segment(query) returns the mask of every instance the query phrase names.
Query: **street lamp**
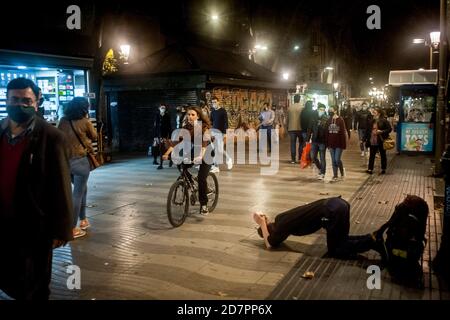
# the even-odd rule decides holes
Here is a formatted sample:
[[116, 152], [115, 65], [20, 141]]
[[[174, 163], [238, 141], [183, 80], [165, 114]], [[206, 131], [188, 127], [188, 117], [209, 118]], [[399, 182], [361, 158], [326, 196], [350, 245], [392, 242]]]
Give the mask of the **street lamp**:
[[127, 44], [123, 44], [119, 46], [121, 47], [120, 48], [121, 52], [120, 51], [121, 56], [124, 61], [124, 64], [128, 64], [129, 55], [130, 55], [131, 46]]
[[212, 21], [217, 22], [219, 20], [219, 16], [216, 14], [212, 14], [211, 17]]
[[282, 76], [283, 78], [283, 80], [289, 80], [289, 76], [290, 76], [289, 72], [284, 72]]
[[333, 85], [334, 90], [335, 106], [339, 105], [338, 104], [338, 93], [339, 83], [335, 82]]
[[413, 39], [413, 44], [424, 44], [424, 45], [429, 47], [430, 49], [429, 57], [430, 59], [430, 64], [429, 69], [433, 69], [433, 53], [437, 53], [439, 51], [437, 51], [439, 47], [440, 41], [440, 32], [436, 31], [432, 32], [431, 31], [429, 35], [430, 37], [430, 42], [429, 42], [422, 38], [417, 38]]
[[295, 51], [298, 51], [300, 47], [299, 45], [295, 45], [294, 48]]

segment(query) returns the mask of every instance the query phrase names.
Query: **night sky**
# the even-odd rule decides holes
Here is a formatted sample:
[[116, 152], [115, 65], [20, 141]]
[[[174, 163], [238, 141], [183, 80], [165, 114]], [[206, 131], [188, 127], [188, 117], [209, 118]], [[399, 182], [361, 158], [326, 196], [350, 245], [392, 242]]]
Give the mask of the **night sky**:
[[[429, 53], [425, 45], [412, 45], [412, 39], [417, 37], [426, 38], [430, 31], [439, 30], [439, 0], [341, 0], [337, 1], [303, 0], [298, 1], [288, 0], [230, 0], [220, 1], [208, 0], [124, 1], [112, 1], [98, 2], [97, 7], [120, 14], [131, 12], [161, 21], [161, 32], [184, 37], [187, 32], [203, 30], [206, 35], [213, 31], [202, 20], [214, 8], [219, 8], [220, 13], [246, 24], [251, 25], [256, 32], [263, 32], [271, 39], [273, 47], [289, 47], [311, 29], [311, 21], [319, 19], [324, 30], [335, 41], [335, 45], [347, 48], [350, 53], [350, 60], [354, 61], [353, 76], [354, 80], [367, 79], [370, 74], [379, 85], [387, 82], [388, 71], [393, 69], [428, 68]], [[39, 32], [43, 38], [51, 37], [52, 33], [49, 28], [53, 23], [61, 31], [65, 27], [64, 3], [75, 4], [80, 1], [61, 1], [57, 3], [31, 2], [26, 6], [21, 2], [10, 2], [3, 6], [0, 25], [4, 31], [2, 38], [6, 41], [17, 34]], [[369, 16], [366, 12], [367, 7], [373, 3], [381, 7], [381, 30], [367, 30], [366, 21]], [[241, 39], [227, 31], [222, 34], [218, 33], [213, 36], [237, 40]], [[230, 29], [237, 33], [243, 33], [243, 30]], [[9, 42], [20, 43], [20, 38]]]

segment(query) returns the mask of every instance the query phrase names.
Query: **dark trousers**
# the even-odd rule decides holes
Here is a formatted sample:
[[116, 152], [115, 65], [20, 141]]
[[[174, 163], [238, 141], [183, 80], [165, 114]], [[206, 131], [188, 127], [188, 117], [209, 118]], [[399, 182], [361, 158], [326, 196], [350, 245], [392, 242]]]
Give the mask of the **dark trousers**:
[[208, 201], [207, 193], [208, 189], [207, 184], [207, 177], [210, 171], [211, 167], [211, 165], [209, 165], [203, 162], [200, 166], [198, 176], [198, 178], [197, 176], [199, 189], [198, 191], [199, 195], [199, 199], [200, 205], [207, 205]]
[[267, 147], [268, 149], [266, 150], [270, 151], [271, 149], [271, 136], [272, 126], [270, 125], [271, 126], [266, 126], [262, 125], [260, 129], [267, 130]]
[[330, 200], [327, 205], [330, 209], [324, 216], [324, 226], [327, 231], [327, 245], [329, 254], [338, 258], [348, 258], [362, 252], [370, 250], [373, 246], [374, 242], [370, 234], [353, 236], [349, 236], [350, 222], [349, 216], [350, 214], [350, 207], [348, 203], [341, 199], [336, 198]]
[[381, 161], [381, 168], [382, 170], [386, 170], [387, 166], [387, 161], [386, 150], [384, 150], [382, 146], [372, 146], [371, 144], [370, 149], [370, 153], [368, 169], [371, 170], [375, 169], [374, 168], [374, 164], [377, 151], [378, 152], [380, 153]]
[[301, 160], [301, 157], [303, 149], [303, 145], [304, 141], [303, 140], [302, 131], [289, 131], [290, 140], [291, 146], [291, 160], [295, 162], [296, 162], [297, 140], [299, 141], [298, 156], [298, 160]]
[[22, 253], [23, 249], [15, 248], [4, 248], [7, 246], [0, 246], [0, 254], [2, 257], [2, 261], [0, 264], [0, 289], [4, 291], [9, 296], [17, 300], [49, 300], [50, 292], [49, 286], [51, 281], [53, 252], [50, 241], [48, 244], [38, 244], [32, 247], [32, 252]]

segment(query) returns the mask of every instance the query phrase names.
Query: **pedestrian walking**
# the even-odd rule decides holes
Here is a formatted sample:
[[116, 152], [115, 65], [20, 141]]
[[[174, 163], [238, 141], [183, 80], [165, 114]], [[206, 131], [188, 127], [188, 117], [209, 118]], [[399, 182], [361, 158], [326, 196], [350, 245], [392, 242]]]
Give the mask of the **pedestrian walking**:
[[386, 118], [384, 113], [382, 109], [378, 107], [375, 107], [372, 112], [373, 119], [370, 123], [369, 129], [366, 133], [366, 147], [370, 148], [370, 152], [368, 168], [367, 173], [372, 174], [374, 169], [375, 157], [377, 153], [380, 153], [381, 163], [381, 174], [385, 174], [387, 167], [387, 160], [386, 151], [383, 146], [383, 141], [388, 138], [392, 128], [389, 122]]
[[[301, 160], [303, 149], [304, 140], [302, 136], [302, 129], [300, 120], [300, 116], [303, 108], [301, 104], [300, 94], [294, 96], [294, 103], [288, 107], [288, 111], [287, 118], [287, 123], [286, 127], [287, 127], [290, 138], [291, 154], [291, 164], [294, 164]], [[296, 158], [297, 145], [298, 143], [298, 158]]]
[[[326, 106], [320, 102], [318, 105], [318, 110], [314, 112], [309, 131], [311, 132], [311, 160], [316, 166], [319, 171], [318, 180], [325, 180], [326, 168], [326, 147], [327, 125], [329, 117], [326, 111]], [[319, 161], [318, 154], [321, 156]]]
[[327, 147], [330, 151], [331, 158], [332, 162], [333, 174], [332, 182], [336, 182], [339, 181], [338, 172], [339, 169], [341, 175], [341, 179], [345, 178], [345, 173], [342, 160], [341, 160], [343, 152], [346, 148], [347, 144], [347, 132], [344, 120], [340, 117], [336, 108], [330, 106], [329, 111], [330, 118], [327, 123], [327, 129], [326, 134]]
[[[88, 157], [88, 153], [93, 154], [94, 150], [91, 142], [97, 140], [97, 133], [88, 117], [89, 103], [87, 99], [80, 97], [76, 97], [68, 103], [64, 109], [64, 115], [57, 127], [66, 134], [68, 143], [70, 162], [70, 170], [73, 186], [72, 196], [74, 209], [73, 230], [73, 237], [76, 239], [86, 235], [86, 229], [91, 226], [86, 216], [87, 185], [90, 174], [91, 166]], [[77, 228], [78, 222], [80, 222]]]
[[70, 181], [69, 156], [65, 135], [53, 126], [37, 116], [39, 92], [37, 86], [30, 79], [18, 78], [8, 82], [6, 93], [8, 117], [0, 121], [0, 224], [2, 228], [0, 235], [0, 289], [14, 299], [25, 300], [48, 300], [50, 293], [49, 285], [51, 281], [53, 249], [60, 247], [73, 239], [72, 230], [73, 210]]

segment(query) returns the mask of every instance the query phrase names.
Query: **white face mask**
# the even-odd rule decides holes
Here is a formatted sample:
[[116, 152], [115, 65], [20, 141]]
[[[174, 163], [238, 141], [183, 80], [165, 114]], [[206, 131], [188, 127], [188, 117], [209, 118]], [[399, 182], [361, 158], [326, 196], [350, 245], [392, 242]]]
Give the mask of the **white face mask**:
[[159, 111], [160, 109], [160, 114], [163, 115], [165, 114], [166, 110], [165, 108], [160, 108]]

